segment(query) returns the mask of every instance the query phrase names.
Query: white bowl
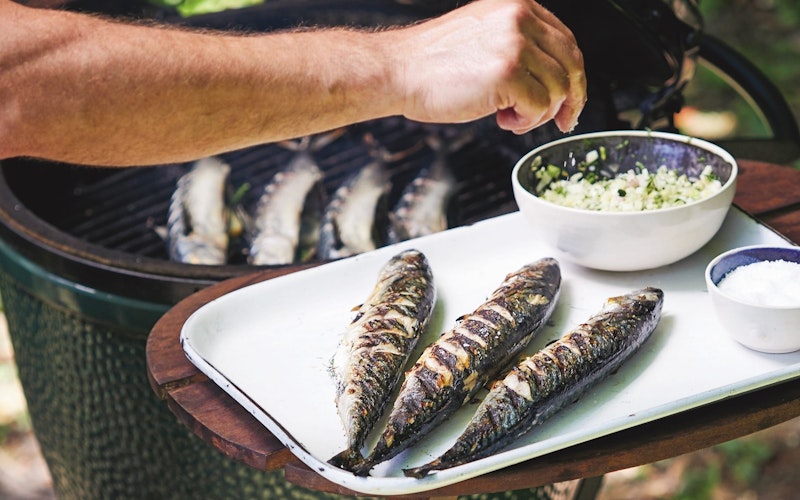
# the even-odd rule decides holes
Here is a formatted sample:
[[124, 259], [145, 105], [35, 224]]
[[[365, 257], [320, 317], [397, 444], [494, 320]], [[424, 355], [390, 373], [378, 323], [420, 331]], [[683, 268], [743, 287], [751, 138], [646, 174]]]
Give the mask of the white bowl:
[[[784, 261], [800, 264], [800, 247], [776, 247], [755, 245], [730, 250], [714, 258], [708, 265], [705, 272], [706, 283], [715, 313], [721, 323], [734, 340], [752, 349], [768, 353], [781, 353], [792, 352], [800, 349], [800, 302], [800, 298], [785, 289], [787, 286], [800, 285], [798, 281], [792, 282], [789, 274], [776, 274], [774, 270], [755, 278], [747, 277], [746, 297], [738, 293], [739, 287], [734, 287], [734, 291], [727, 291], [720, 289], [720, 283], [729, 273], [742, 266], [767, 261]], [[768, 301], [782, 297], [786, 303], [775, 305], [763, 305]], [[781, 286], [769, 285], [770, 279], [777, 279]], [[753, 273], [755, 267], [748, 270]], [[761, 290], [769, 290], [762, 294]]]
[[[590, 268], [613, 271], [634, 271], [654, 268], [673, 263], [697, 251], [715, 235], [721, 226], [733, 200], [738, 172], [737, 163], [730, 153], [709, 142], [679, 134], [645, 131], [615, 131], [577, 135], [545, 144], [533, 150], [517, 162], [512, 173], [513, 192], [519, 209], [531, 228], [552, 250], [555, 256]], [[605, 157], [595, 163], [608, 177], [644, 165], [652, 172], [662, 165], [694, 178], [709, 164], [722, 182], [721, 190], [707, 198], [676, 207], [630, 212], [599, 211], [566, 207], [543, 200], [537, 196], [544, 188], [537, 185], [532, 173], [538, 164], [559, 166], [568, 175], [575, 173], [587, 154], [598, 151], [603, 146]]]

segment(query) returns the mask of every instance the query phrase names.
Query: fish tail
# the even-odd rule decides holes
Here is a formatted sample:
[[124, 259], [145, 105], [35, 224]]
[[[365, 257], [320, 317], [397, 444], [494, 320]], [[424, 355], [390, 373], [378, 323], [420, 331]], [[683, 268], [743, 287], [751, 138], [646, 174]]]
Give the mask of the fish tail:
[[364, 458], [358, 450], [353, 448], [348, 448], [335, 455], [327, 461], [328, 463], [339, 468], [355, 472], [364, 461]]
[[374, 467], [375, 463], [371, 461], [366, 460], [362, 460], [361, 462], [354, 465], [350, 470], [357, 476], [365, 477], [369, 475], [370, 470]]
[[421, 479], [428, 475], [431, 472], [440, 468], [440, 460], [436, 458], [436, 460], [421, 466], [406, 469], [402, 469], [405, 476], [417, 479]]
[[529, 431], [540, 419], [540, 414], [533, 405], [510, 390], [502, 390], [503, 386], [498, 386], [492, 392], [473, 418], [467, 428], [449, 450], [439, 457], [428, 463], [403, 471], [406, 476], [421, 478], [433, 471], [447, 469], [489, 456], [503, 448], [510, 442]]

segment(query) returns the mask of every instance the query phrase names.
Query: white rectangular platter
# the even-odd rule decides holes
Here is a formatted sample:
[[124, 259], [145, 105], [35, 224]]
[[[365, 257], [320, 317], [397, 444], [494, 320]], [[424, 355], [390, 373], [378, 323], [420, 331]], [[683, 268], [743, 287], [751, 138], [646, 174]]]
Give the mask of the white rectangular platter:
[[355, 306], [363, 302], [373, 288], [379, 267], [400, 250], [412, 247], [425, 253], [433, 269], [438, 295], [433, 320], [417, 351], [453, 325], [457, 317], [475, 310], [511, 271], [549, 254], [531, 235], [517, 212], [259, 283], [225, 295], [201, 307], [184, 324], [180, 340], [189, 359], [244, 407], [311, 468], [335, 483], [365, 494], [386, 495], [415, 493], [451, 484], [601, 436], [740, 393], [800, 376], [800, 352], [768, 355], [749, 350], [729, 338], [713, 314], [704, 281], [704, 268], [715, 255], [734, 247], [754, 244], [791, 245], [788, 241], [734, 207], [716, 238], [695, 254], [675, 264], [650, 271], [622, 273], [591, 271], [562, 261], [562, 293], [550, 323], [526, 350], [531, 354], [598, 311], [606, 298], [647, 286], [658, 286], [666, 293], [662, 319], [652, 337], [632, 359], [594, 389], [504, 451], [493, 456], [418, 479], [406, 478], [401, 469], [427, 462], [445, 450], [459, 434], [476, 405], [469, 404], [413, 448], [374, 468], [370, 477], [359, 477], [327, 464], [327, 460], [345, 447], [345, 438], [334, 402], [335, 386], [329, 371], [330, 361]]

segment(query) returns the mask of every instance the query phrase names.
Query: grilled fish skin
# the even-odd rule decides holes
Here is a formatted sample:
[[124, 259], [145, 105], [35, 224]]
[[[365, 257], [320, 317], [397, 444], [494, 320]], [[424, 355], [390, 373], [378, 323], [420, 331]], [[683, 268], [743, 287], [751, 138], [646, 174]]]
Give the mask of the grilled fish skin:
[[421, 170], [409, 185], [405, 187], [398, 201], [389, 216], [388, 243], [394, 243], [443, 231], [448, 228], [447, 212], [448, 207], [457, 187], [457, 181], [447, 159], [448, 155], [475, 135], [471, 132], [452, 143], [448, 143], [436, 134], [429, 135], [425, 141], [435, 153], [433, 162]]
[[391, 186], [383, 159], [378, 158], [368, 164], [336, 190], [324, 213], [320, 233], [317, 253], [320, 259], [338, 259], [376, 249], [382, 242], [376, 241], [377, 221], [386, 209], [385, 202]]
[[432, 271], [425, 255], [414, 249], [399, 252], [380, 269], [377, 283], [365, 303], [358, 307], [356, 316], [349, 326], [334, 357], [333, 368], [337, 383], [337, 407], [347, 435], [348, 448], [328, 461], [334, 465], [346, 469], [363, 459], [361, 448], [401, 377], [410, 355], [429, 321], [434, 307], [436, 295]]
[[487, 301], [470, 314], [459, 319], [454, 327], [425, 349], [420, 358], [408, 372], [390, 414], [387, 425], [375, 448], [367, 458], [352, 471], [359, 475], [367, 475], [376, 464], [391, 458], [416, 442], [465, 403], [523, 349], [546, 323], [553, 311], [560, 293], [561, 283], [560, 267], [555, 259], [544, 258], [508, 275]]
[[544, 421], [557, 411], [613, 372], [649, 338], [659, 322], [663, 303], [663, 292], [656, 288], [644, 288], [622, 296], [609, 298], [601, 311], [545, 348], [519, 362], [502, 378], [495, 382], [474, 416], [454, 445], [440, 457], [425, 465], [403, 471], [407, 476], [421, 478], [433, 471], [446, 469], [488, 456], [503, 448]]
[[279, 265], [306, 261], [315, 256], [324, 206], [327, 200], [327, 194], [322, 183], [324, 175], [315, 158], [315, 154], [345, 133], [345, 127], [314, 136], [306, 136], [296, 141], [282, 141], [277, 144], [296, 153], [286, 167], [274, 175], [271, 181], [265, 186], [257, 204], [255, 217], [252, 224], [248, 262], [254, 265]]
[[230, 167], [218, 157], [209, 157], [196, 161], [189, 171], [179, 179], [169, 205], [167, 224], [167, 239], [170, 258], [175, 261], [193, 264], [217, 265], [226, 263], [229, 238], [228, 229], [229, 213], [225, 198]]
[[388, 243], [396, 243], [446, 230], [448, 226], [447, 217], [447, 206], [456, 186], [455, 179], [451, 172], [441, 169], [432, 169], [422, 172], [408, 185], [395, 208], [389, 215], [390, 224], [388, 235]]
[[254, 265], [280, 265], [295, 262], [302, 231], [302, 215], [308, 201], [316, 197], [317, 203], [309, 203], [320, 208], [317, 218], [321, 218], [322, 199], [324, 199], [324, 190], [321, 183], [323, 175], [309, 151], [304, 149], [298, 152], [285, 169], [275, 174], [271, 182], [264, 187], [264, 191], [258, 202], [254, 224], [254, 235], [250, 245], [249, 262]]

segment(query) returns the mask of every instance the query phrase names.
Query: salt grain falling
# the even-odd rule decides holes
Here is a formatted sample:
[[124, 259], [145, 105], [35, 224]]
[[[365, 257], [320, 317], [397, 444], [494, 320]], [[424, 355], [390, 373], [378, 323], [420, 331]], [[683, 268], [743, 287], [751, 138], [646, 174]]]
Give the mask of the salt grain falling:
[[720, 282], [718, 286], [722, 291], [733, 298], [753, 304], [776, 307], [800, 307], [800, 263], [790, 262], [781, 260], [758, 262], [739, 267], [728, 273]]

